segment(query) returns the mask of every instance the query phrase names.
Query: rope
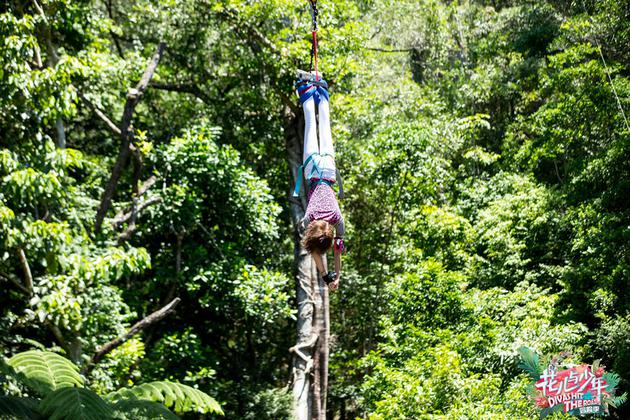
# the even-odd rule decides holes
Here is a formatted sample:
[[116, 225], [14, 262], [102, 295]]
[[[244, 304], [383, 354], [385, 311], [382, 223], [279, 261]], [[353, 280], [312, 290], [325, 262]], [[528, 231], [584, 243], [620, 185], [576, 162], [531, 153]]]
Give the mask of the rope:
[[[615, 87], [607, 64], [603, 54], [602, 49], [595, 34], [592, 38], [594, 41], [601, 59], [603, 63], [606, 74], [614, 95], [616, 99], [617, 104], [619, 108], [624, 122], [627, 130], [630, 132], [630, 126], [627, 119], [624, 109], [618, 95]], [[581, 2], [582, 9], [593, 26], [595, 23], [590, 15], [589, 15], [583, 2]]]
[[593, 40], [594, 39], [604, 66], [608, 79], [615, 97], [622, 116], [627, 130], [630, 132], [630, 126], [627, 119], [626, 115], [618, 95], [612, 79], [606, 62], [603, 55], [602, 50], [596, 38], [594, 36]]
[[313, 31], [317, 31], [318, 27], [317, 20], [318, 17], [317, 0], [309, 0], [311, 7], [312, 25]]
[[311, 8], [312, 26], [312, 42], [310, 58], [310, 70], [312, 71], [314, 66], [316, 76], [316, 80], [319, 80], [318, 67], [318, 61], [317, 46], [318, 48], [317, 37], [318, 26], [317, 19], [318, 17], [317, 0], [309, 0]]
[[317, 31], [313, 31], [312, 34], [313, 42], [312, 46], [314, 59], [314, 68], [316, 76], [316, 80], [317, 82], [319, 80], [318, 67], [317, 42]]

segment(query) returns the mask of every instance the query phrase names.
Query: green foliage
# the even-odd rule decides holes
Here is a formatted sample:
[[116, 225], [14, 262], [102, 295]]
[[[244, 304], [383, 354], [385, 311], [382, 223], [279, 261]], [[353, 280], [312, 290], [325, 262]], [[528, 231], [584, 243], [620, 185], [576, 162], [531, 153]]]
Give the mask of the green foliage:
[[[127, 386], [132, 384], [141, 379], [141, 373], [133, 368], [138, 362], [144, 360], [146, 356], [145, 345], [143, 341], [137, 338], [132, 338], [113, 350], [112, 352], [106, 355], [104, 360], [99, 363], [91, 372], [90, 379], [90, 387], [100, 395], [113, 391], [122, 385]], [[165, 372], [160, 372], [163, 378], [167, 378]]]
[[[591, 20], [578, 5], [551, 3], [523, 4], [504, 2], [442, 5], [434, 2], [373, 2], [365, 6], [370, 20], [387, 31], [376, 31], [370, 42], [384, 49], [409, 48], [408, 54], [371, 52], [364, 77], [356, 82], [354, 93], [335, 99], [342, 107], [342, 122], [336, 127], [349, 177], [345, 183], [357, 192], [346, 200], [345, 209], [353, 224], [350, 264], [365, 280], [361, 282], [346, 274], [346, 286], [353, 290], [340, 296], [337, 332], [341, 345], [334, 356], [335, 371], [345, 375], [334, 379], [333, 399], [340, 408], [357, 407], [344, 401], [349, 396], [360, 402], [353, 414], [377, 418], [470, 417], [528, 417], [535, 414], [531, 403], [522, 398], [526, 386], [517, 369], [517, 349], [522, 345], [547, 351], [573, 350], [578, 355], [595, 350], [596, 356], [615, 360], [615, 371], [628, 372], [624, 348], [627, 280], [626, 236], [627, 210], [627, 134], [593, 36], [614, 37], [601, 31], [617, 22], [604, 2], [594, 2]], [[455, 402], [438, 412], [422, 395], [432, 376], [414, 366], [429, 358], [425, 349], [447, 344], [458, 354], [463, 378], [498, 376], [497, 392], [479, 384], [480, 393], [464, 408]], [[407, 279], [428, 261], [437, 260], [454, 281], [451, 294], [416, 286], [407, 280], [400, 288], [391, 278]], [[611, 58], [614, 50], [599, 38], [622, 106], [627, 106], [625, 67]], [[445, 318], [439, 306], [432, 305], [433, 294], [458, 316]], [[499, 414], [492, 403], [501, 400], [507, 411]], [[394, 318], [397, 308], [416, 308]], [[360, 364], [353, 359], [368, 352]], [[416, 84], [406, 82], [411, 75]]]
[[387, 298], [390, 304], [387, 314], [394, 324], [409, 323], [418, 327], [430, 326], [439, 329], [457, 322], [461, 316], [460, 283], [462, 279], [457, 273], [446, 272], [440, 263], [429, 261], [419, 267], [417, 274], [411, 273], [407, 274], [401, 278], [393, 280], [387, 287]]
[[613, 372], [606, 372], [602, 377], [606, 382], [606, 390], [609, 392], [616, 388], [618, 385], [621, 379], [618, 374], [617, 374]]
[[88, 389], [82, 388], [67, 387], [61, 388], [47, 395], [39, 405], [39, 409], [43, 415], [47, 416], [54, 419], [72, 419], [85, 420], [108, 419], [113, 417], [113, 410], [105, 401], [96, 394]]
[[21, 398], [13, 396], [0, 396], [0, 416], [10, 416], [10, 418], [19, 419], [37, 419], [39, 415], [37, 409], [38, 402], [33, 399]]
[[57, 354], [49, 352], [37, 350], [32, 350], [15, 355], [6, 361], [24, 381], [26, 385], [33, 388], [42, 396], [48, 395], [57, 390], [68, 387], [79, 387], [83, 386], [83, 379], [79, 374], [78, 368], [71, 362], [67, 359]]
[[162, 404], [152, 401], [137, 399], [122, 399], [113, 404], [117, 419], [131, 420], [141, 418], [161, 420], [175, 420], [180, 418], [169, 410]]
[[236, 281], [235, 294], [240, 301], [244, 304], [246, 314], [259, 318], [264, 323], [270, 323], [279, 318], [287, 318], [294, 315], [294, 311], [289, 305], [289, 296], [285, 289], [289, 281], [285, 276], [278, 273], [271, 273], [266, 270], [259, 270], [254, 266], [244, 266], [240, 279]]
[[167, 407], [172, 407], [175, 412], [184, 413], [182, 412], [195, 411], [201, 413], [209, 413], [224, 414], [216, 400], [215, 400], [204, 393], [187, 385], [166, 381], [152, 382], [135, 386], [131, 388], [123, 388], [107, 395], [107, 400], [116, 401], [123, 399], [138, 399], [159, 402], [163, 404]]
[[179, 413], [192, 412], [223, 414], [221, 407], [212, 397], [187, 385], [166, 381], [149, 383], [129, 388], [122, 388], [102, 398], [94, 392], [85, 387], [76, 367], [72, 362], [56, 354], [47, 351], [31, 350], [16, 355], [7, 361], [7, 366], [3, 365], [3, 371], [21, 384], [38, 392], [43, 398], [39, 400], [9, 396], [0, 396], [0, 416], [13, 415], [23, 418], [37, 418], [41, 415], [53, 419], [91, 419], [162, 418], [167, 419], [178, 418], [165, 407], [171, 407]]
[[556, 406], [543, 408], [540, 412], [541, 420], [542, 418], [546, 418], [550, 415], [552, 415], [555, 413], [563, 413], [564, 407], [563, 409], [563, 405], [559, 404], [557, 404]]
[[[596, 351], [606, 360], [610, 370], [621, 373], [626, 372], [630, 364], [630, 354], [629, 350], [630, 336], [630, 316], [621, 317], [617, 315], [613, 317], [606, 317], [594, 334], [591, 344]], [[628, 379], [624, 375], [625, 382]]]
[[[629, 207], [630, 137], [619, 107], [629, 110], [627, 4], [616, 0], [523, 2], [353, 1], [319, 2], [319, 65], [330, 85], [335, 146], [347, 193], [342, 205], [348, 234], [341, 290], [331, 297], [332, 342], [329, 408], [332, 416], [374, 418], [530, 418], [538, 414], [526, 396], [526, 378], [518, 369], [518, 349], [523, 346], [545, 352], [567, 351], [599, 358], [620, 375], [619, 388], [627, 389], [630, 369]], [[254, 1], [50, 1], [6, 3], [0, 11], [0, 278], [4, 292], [0, 299], [0, 350], [15, 355], [27, 345], [53, 349], [75, 362], [92, 390], [101, 395], [155, 381], [184, 382], [219, 399], [229, 418], [286, 418], [289, 397], [280, 390], [290, 372], [286, 349], [293, 344], [292, 228], [289, 224], [286, 138], [302, 129], [293, 89], [294, 69], [308, 67], [310, 40], [308, 2], [293, 0]], [[132, 118], [135, 151], [125, 164], [101, 232], [93, 232], [95, 216], [119, 152], [120, 136], [111, 132], [94, 110], [119, 123], [129, 89], [138, 83], [159, 40], [167, 40], [166, 50]], [[0, 407], [23, 414], [37, 409], [32, 400], [16, 400], [12, 395], [31, 395], [23, 386], [31, 374], [42, 392], [49, 392], [54, 374], [26, 363], [3, 388]], [[182, 299], [177, 311], [109, 353], [96, 367], [86, 365], [97, 349], [176, 296]], [[123, 399], [107, 406], [115, 418], [173, 418], [172, 412], [154, 401]], [[76, 409], [99, 400], [75, 387], [63, 392]], [[166, 401], [170, 384], [146, 395]], [[629, 417], [621, 397], [615, 397], [619, 418]], [[41, 353], [37, 366], [57, 365]], [[193, 397], [180, 390], [186, 406]]]
[[605, 402], [614, 408], [618, 408], [618, 407], [626, 402], [628, 398], [628, 396], [627, 392], [621, 395], [609, 398], [604, 399]]
[[286, 389], [269, 389], [258, 392], [248, 403], [247, 413], [243, 420], [265, 420], [288, 419], [292, 418], [293, 408], [293, 398], [290, 392]]
[[541, 370], [539, 356], [535, 352], [530, 349], [526, 347], [522, 347], [517, 350], [521, 358], [521, 362], [519, 363], [518, 367], [526, 371], [534, 381], [538, 381], [542, 372]]
[[264, 255], [264, 242], [277, 238], [277, 228], [275, 219], [280, 211], [278, 207], [273, 201], [268, 186], [250, 171], [241, 166], [238, 152], [228, 146], [220, 146], [216, 143], [217, 129], [202, 127], [185, 131], [183, 136], [174, 139], [166, 146], [157, 150], [155, 166], [162, 169], [162, 180], [166, 185], [162, 192], [164, 203], [156, 213], [154, 220], [161, 223], [153, 226], [152, 230], [171, 228], [180, 231], [194, 232], [200, 230], [199, 225], [213, 224], [207, 227], [211, 231], [219, 230], [214, 227], [219, 222], [224, 228], [240, 226], [228, 232], [221, 230], [215, 240], [219, 241], [229, 239], [233, 242], [238, 243], [240, 252], [247, 255], [258, 251]]

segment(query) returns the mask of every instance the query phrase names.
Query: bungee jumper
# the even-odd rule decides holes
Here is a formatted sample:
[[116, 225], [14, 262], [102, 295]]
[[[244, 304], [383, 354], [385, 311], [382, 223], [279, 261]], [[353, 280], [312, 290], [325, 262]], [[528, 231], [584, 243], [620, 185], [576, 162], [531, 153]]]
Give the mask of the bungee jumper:
[[[336, 290], [339, 286], [341, 274], [341, 256], [344, 249], [343, 237], [345, 233], [344, 222], [333, 186], [338, 180], [339, 188], [339, 198], [343, 197], [341, 181], [334, 159], [335, 155], [330, 124], [330, 111], [328, 85], [317, 69], [317, 13], [316, 0], [310, 0], [313, 20], [311, 59], [311, 70], [314, 62], [315, 70], [308, 72], [298, 70], [297, 74], [298, 80], [295, 85], [304, 114], [305, 123], [304, 134], [303, 162], [298, 171], [294, 197], [299, 196], [303, 175], [307, 179], [308, 203], [305, 215], [300, 224], [305, 231], [302, 244], [313, 257], [319, 272], [331, 290]], [[322, 257], [333, 247], [334, 253], [334, 271], [328, 271], [327, 265]], [[320, 119], [318, 124], [317, 113]]]

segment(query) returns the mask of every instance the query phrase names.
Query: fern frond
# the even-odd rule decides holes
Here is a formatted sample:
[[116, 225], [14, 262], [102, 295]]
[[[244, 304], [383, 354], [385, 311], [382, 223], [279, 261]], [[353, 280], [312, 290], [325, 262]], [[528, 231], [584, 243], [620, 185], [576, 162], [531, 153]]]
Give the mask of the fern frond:
[[159, 402], [179, 413], [194, 411], [202, 413], [213, 413], [223, 415], [223, 412], [216, 400], [203, 392], [189, 386], [175, 382], [165, 381], [156, 381], [129, 388], [124, 388], [108, 394], [106, 398], [112, 401], [117, 401], [123, 399], [139, 399]]
[[83, 380], [79, 374], [78, 368], [69, 360], [57, 354], [47, 351], [31, 350], [17, 354], [8, 360], [7, 364], [19, 374], [22, 375], [15, 378], [37, 392], [44, 397], [51, 392], [64, 387], [83, 386]]
[[138, 420], [142, 419], [153, 420], [179, 420], [179, 417], [177, 416], [163, 405], [157, 402], [137, 399], [123, 399], [114, 404], [115, 415], [116, 419], [125, 420]]
[[95, 393], [85, 388], [69, 387], [65, 387], [57, 390], [48, 395], [40, 404], [39, 408], [41, 412], [52, 420], [106, 420], [113, 419], [114, 412], [111, 406]]
[[38, 401], [34, 399], [11, 396], [0, 396], [0, 418], [22, 419], [27, 420], [40, 419], [41, 415], [37, 412]]
[[626, 393], [623, 394], [619, 396], [606, 398], [602, 401], [610, 405], [614, 408], [618, 408], [618, 407], [626, 402], [628, 394]]
[[541, 372], [539, 361], [539, 356], [529, 348], [523, 346], [518, 349], [518, 352], [521, 358], [521, 361], [518, 365], [518, 367], [529, 373], [530, 377], [536, 381], [539, 381]]
[[602, 377], [606, 382], [607, 386], [606, 387], [606, 391], [610, 393], [611, 392], [617, 387], [620, 382], [621, 379], [619, 375], [613, 372], [606, 372]]

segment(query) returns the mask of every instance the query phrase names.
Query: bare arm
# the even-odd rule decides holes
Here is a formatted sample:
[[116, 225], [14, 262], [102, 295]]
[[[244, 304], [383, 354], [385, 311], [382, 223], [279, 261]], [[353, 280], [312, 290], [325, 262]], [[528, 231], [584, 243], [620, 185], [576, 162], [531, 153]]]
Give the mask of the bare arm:
[[[330, 289], [335, 290], [338, 288], [341, 274], [342, 266], [341, 259], [341, 255], [343, 251], [343, 237], [345, 233], [345, 226], [342, 218], [336, 226], [336, 236], [334, 240], [334, 261], [336, 276], [335, 281], [330, 284]], [[337, 241], [341, 242], [338, 247]]]
[[324, 263], [322, 257], [322, 255], [317, 252], [313, 252], [312, 255], [315, 261], [317, 269], [321, 275], [325, 275], [328, 272], [327, 267]]
[[336, 249], [334, 251], [334, 260], [336, 276], [335, 280], [329, 285], [330, 289], [334, 291], [334, 290], [338, 289], [340, 280], [341, 272], [341, 251]]

